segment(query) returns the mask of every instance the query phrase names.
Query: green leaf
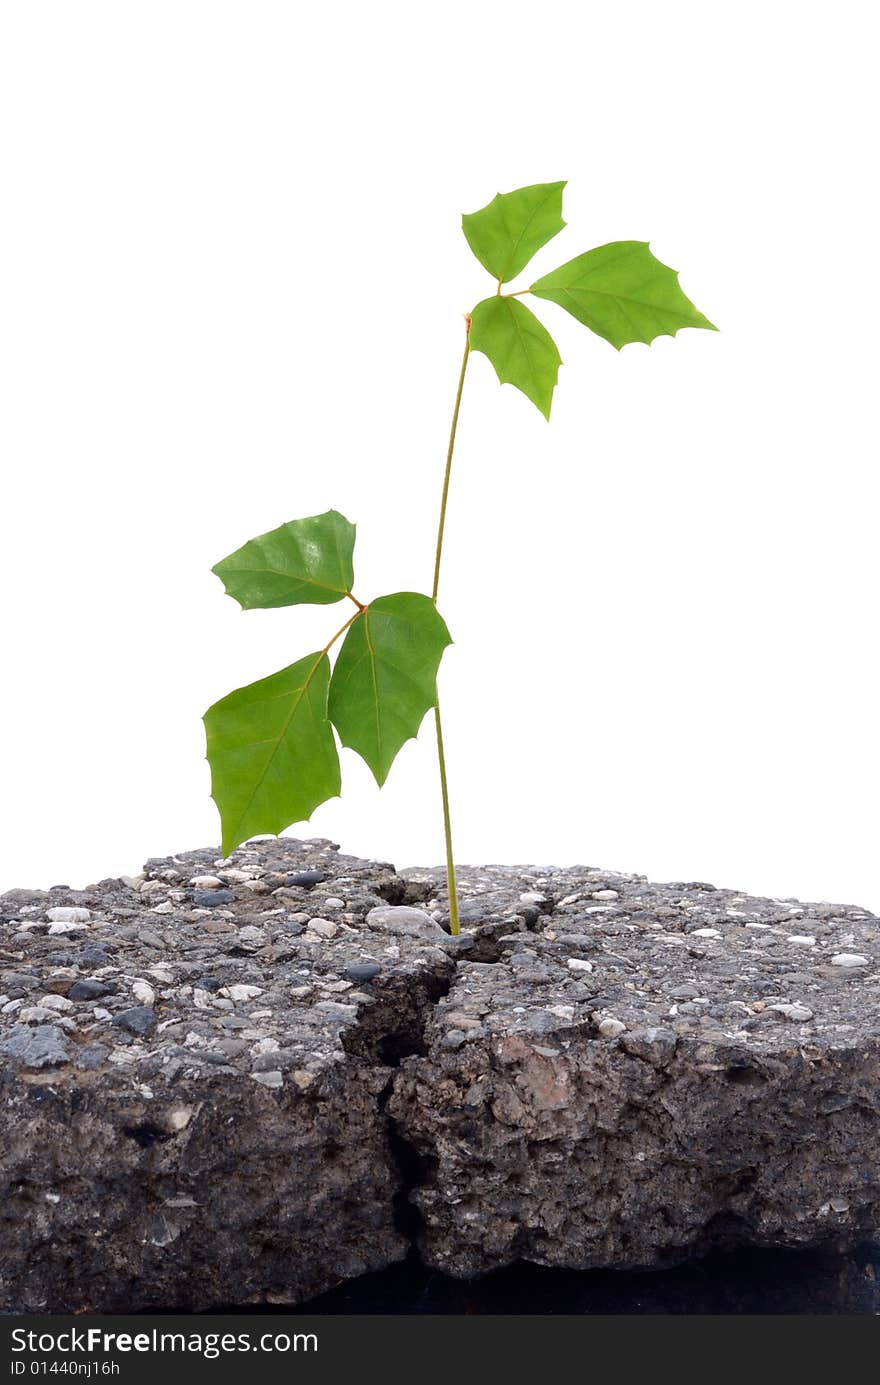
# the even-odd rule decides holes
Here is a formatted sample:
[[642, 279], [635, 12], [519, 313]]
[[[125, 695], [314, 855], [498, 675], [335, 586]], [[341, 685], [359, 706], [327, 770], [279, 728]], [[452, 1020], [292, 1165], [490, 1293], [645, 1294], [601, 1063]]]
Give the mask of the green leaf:
[[205, 715], [207, 754], [212, 774], [212, 794], [222, 817], [222, 852], [226, 857], [238, 845], [256, 834], [277, 834], [292, 823], [307, 820], [318, 805], [339, 794], [341, 786], [338, 753], [327, 713], [330, 667], [326, 652], [313, 653], [275, 674], [233, 692], [213, 705]]
[[305, 603], [323, 605], [337, 602], [350, 592], [353, 582], [353, 554], [355, 526], [333, 509], [323, 514], [287, 523], [254, 539], [216, 564], [212, 570], [223, 582], [228, 594], [238, 601], [243, 608], [272, 608]]
[[447, 628], [430, 597], [405, 591], [373, 600], [351, 625], [336, 662], [330, 686], [329, 715], [344, 745], [358, 751], [382, 786], [396, 755], [406, 741], [416, 735], [425, 714], [436, 702], [436, 674], [443, 651], [451, 641]]
[[579, 256], [538, 280], [531, 288], [531, 294], [558, 303], [578, 320], [617, 348], [632, 342], [650, 343], [660, 335], [675, 335], [683, 326], [717, 330], [683, 293], [679, 286], [677, 273], [654, 257], [646, 242], [622, 241], [604, 245]]
[[528, 186], [506, 194], [498, 194], [485, 208], [462, 217], [463, 231], [470, 247], [478, 260], [495, 278], [504, 283], [514, 279], [528, 263], [537, 251], [563, 229], [566, 224], [561, 216], [563, 190], [567, 183], [563, 181]]
[[489, 358], [501, 383], [511, 383], [527, 395], [548, 420], [561, 357], [553, 339], [535, 315], [515, 298], [497, 295], [478, 303], [471, 316], [470, 341], [472, 349], [482, 352]]

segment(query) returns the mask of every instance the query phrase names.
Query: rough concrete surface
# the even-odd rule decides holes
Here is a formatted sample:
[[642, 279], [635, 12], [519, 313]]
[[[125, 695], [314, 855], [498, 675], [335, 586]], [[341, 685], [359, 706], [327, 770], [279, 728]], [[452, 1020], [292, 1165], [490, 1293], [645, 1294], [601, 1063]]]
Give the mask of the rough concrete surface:
[[12, 891], [0, 897], [0, 1308], [7, 1311], [124, 1310], [303, 1301], [337, 1283], [402, 1259], [413, 1236], [428, 1264], [463, 1277], [522, 1260], [572, 1267], [663, 1267], [723, 1246], [850, 1246], [880, 1228], [880, 932], [877, 919], [860, 908], [753, 898], [701, 884], [661, 885], [587, 868], [485, 867], [460, 871], [465, 936], [448, 937], [442, 871], [407, 871], [342, 855], [328, 841], [283, 839], [252, 843], [223, 862], [212, 849], [149, 861], [140, 877], [105, 880], [84, 890]]

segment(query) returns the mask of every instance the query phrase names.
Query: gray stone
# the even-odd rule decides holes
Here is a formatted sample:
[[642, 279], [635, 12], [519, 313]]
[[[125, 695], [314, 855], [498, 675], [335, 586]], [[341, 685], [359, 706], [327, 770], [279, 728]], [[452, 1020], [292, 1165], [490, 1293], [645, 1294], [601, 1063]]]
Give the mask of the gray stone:
[[399, 936], [420, 938], [427, 940], [440, 940], [448, 937], [446, 930], [424, 910], [408, 906], [380, 906], [370, 910], [366, 916], [366, 927]]
[[380, 974], [382, 969], [380, 965], [375, 963], [368, 963], [364, 964], [353, 964], [346, 967], [346, 974], [352, 981], [359, 982], [365, 982], [373, 979]]
[[111, 1050], [106, 1046], [96, 1041], [82, 1046], [76, 1050], [74, 1060], [77, 1067], [90, 1071], [101, 1067], [108, 1058]]
[[286, 878], [286, 883], [288, 886], [299, 887], [309, 889], [321, 883], [327, 879], [327, 872], [320, 870], [310, 870], [299, 872]]
[[75, 958], [76, 964], [81, 968], [90, 969], [104, 967], [109, 963], [110, 957], [104, 948], [94, 945], [90, 945], [77, 954]]
[[25, 1068], [38, 1069], [62, 1066], [71, 1061], [64, 1031], [53, 1024], [39, 1024], [34, 1027], [15, 1025], [0, 1042], [0, 1056], [18, 1060]]
[[192, 895], [194, 906], [201, 908], [215, 908], [233, 903], [235, 896], [231, 890], [220, 888], [213, 888], [205, 890], [194, 889]]
[[115, 987], [108, 983], [93, 979], [82, 979], [74, 982], [71, 986], [68, 995], [71, 1001], [87, 1001], [97, 999], [113, 993]]
[[145, 1006], [135, 1006], [127, 1009], [114, 1016], [113, 1023], [131, 1034], [140, 1037], [150, 1034], [156, 1025], [156, 1017], [152, 1009]]

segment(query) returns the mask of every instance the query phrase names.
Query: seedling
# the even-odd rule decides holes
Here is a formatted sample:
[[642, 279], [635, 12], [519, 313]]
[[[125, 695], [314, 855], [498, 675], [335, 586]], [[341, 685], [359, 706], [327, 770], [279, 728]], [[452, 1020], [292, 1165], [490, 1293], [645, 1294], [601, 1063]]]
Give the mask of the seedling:
[[[293, 823], [307, 820], [318, 805], [340, 793], [341, 777], [334, 728], [342, 744], [360, 753], [381, 787], [401, 746], [417, 734], [426, 712], [434, 709], [445, 836], [451, 931], [460, 932], [447, 781], [436, 673], [450, 636], [437, 604], [451, 469], [466, 369], [472, 349], [486, 354], [501, 381], [516, 386], [549, 418], [561, 357], [551, 335], [521, 299], [526, 294], [554, 302], [617, 349], [691, 327], [716, 330], [679, 289], [677, 273], [656, 259], [645, 242], [619, 241], [585, 252], [521, 290], [502, 292], [522, 272], [535, 253], [562, 230], [563, 181], [529, 186], [496, 197], [484, 208], [463, 218], [463, 230], [472, 252], [496, 281], [496, 290], [465, 316], [465, 342], [452, 418], [442, 490], [431, 596], [404, 591], [363, 602], [353, 593], [355, 527], [336, 510], [287, 523], [252, 540], [212, 568], [243, 609], [351, 602], [356, 609], [325, 645], [278, 672], [227, 695], [204, 715], [213, 796], [221, 814], [223, 855], [254, 835], [279, 833]], [[343, 639], [332, 671], [329, 652]]]

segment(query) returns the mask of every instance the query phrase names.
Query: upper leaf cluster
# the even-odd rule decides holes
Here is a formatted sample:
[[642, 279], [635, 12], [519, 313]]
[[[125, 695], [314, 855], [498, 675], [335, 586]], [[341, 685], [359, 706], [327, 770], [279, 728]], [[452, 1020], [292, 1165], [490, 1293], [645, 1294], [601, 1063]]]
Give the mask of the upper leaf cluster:
[[554, 302], [618, 349], [634, 341], [648, 344], [661, 335], [675, 335], [683, 326], [717, 330], [680, 289], [677, 272], [655, 259], [646, 242], [620, 240], [579, 255], [531, 284], [530, 288], [508, 296], [500, 291], [527, 266], [533, 255], [563, 229], [562, 204], [563, 181], [528, 186], [496, 197], [483, 209], [462, 217], [463, 232], [475, 256], [498, 282], [497, 294], [478, 303], [471, 315], [470, 347], [487, 355], [502, 383], [512, 383], [532, 400], [548, 420], [561, 359], [554, 340], [532, 312], [518, 300], [525, 292]]

